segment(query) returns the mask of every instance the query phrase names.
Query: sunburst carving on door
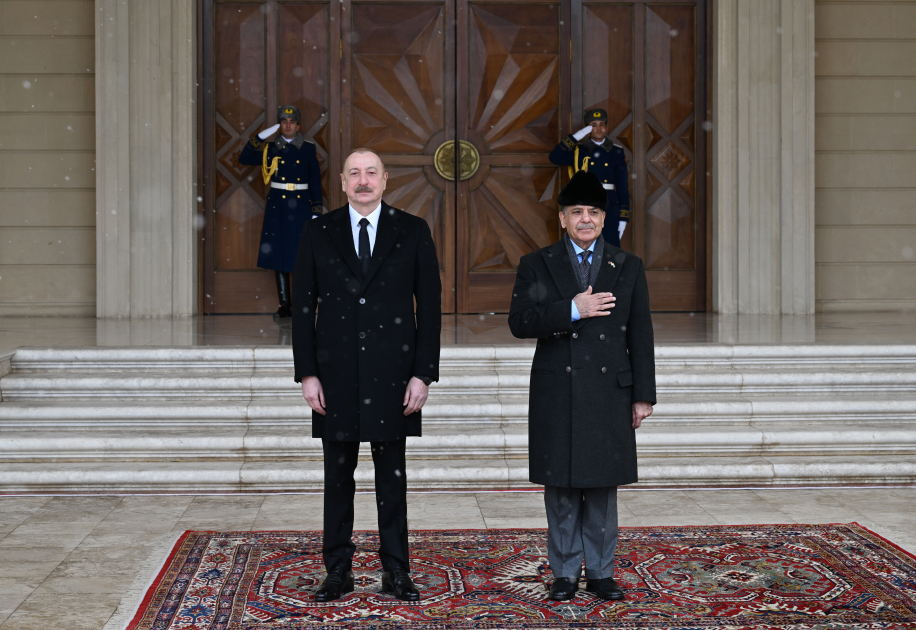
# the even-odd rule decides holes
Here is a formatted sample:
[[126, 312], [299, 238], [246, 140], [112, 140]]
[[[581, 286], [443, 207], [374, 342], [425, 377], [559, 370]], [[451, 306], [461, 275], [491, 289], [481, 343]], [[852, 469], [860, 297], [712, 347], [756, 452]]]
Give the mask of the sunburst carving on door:
[[487, 143], [491, 153], [543, 152], [551, 150], [556, 143], [559, 130], [559, 56], [557, 26], [559, 19], [559, 3], [555, 5], [526, 5], [523, 10], [513, 5], [487, 4], [471, 5], [469, 18], [470, 40], [469, 76], [471, 85], [468, 96], [470, 125]]
[[558, 238], [558, 209], [556, 202], [558, 172], [556, 168], [528, 168], [524, 169], [497, 167], [492, 169], [484, 184], [470, 194], [469, 222], [478, 228], [473, 230], [469, 249], [471, 271], [511, 270], [516, 269], [521, 256], [553, 242]]
[[443, 45], [444, 11], [441, 5], [386, 5], [382, 6], [356, 5], [353, 15], [353, 57], [352, 72], [354, 108], [353, 146], [364, 146], [380, 152], [415, 154], [422, 153], [430, 137], [444, 126], [444, 102]]

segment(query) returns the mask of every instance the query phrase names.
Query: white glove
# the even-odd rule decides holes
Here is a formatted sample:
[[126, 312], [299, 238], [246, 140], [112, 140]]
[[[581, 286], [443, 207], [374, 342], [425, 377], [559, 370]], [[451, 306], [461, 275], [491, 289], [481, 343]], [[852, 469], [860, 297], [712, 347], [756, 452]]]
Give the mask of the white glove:
[[280, 126], [279, 124], [275, 124], [275, 125], [269, 128], [264, 130], [258, 134], [258, 139], [264, 140], [271, 136], [278, 131]]
[[581, 140], [591, 133], [592, 129], [591, 125], [589, 125], [572, 134], [577, 141]]
[[620, 220], [618, 224], [619, 239], [622, 239], [624, 232], [628, 222]]

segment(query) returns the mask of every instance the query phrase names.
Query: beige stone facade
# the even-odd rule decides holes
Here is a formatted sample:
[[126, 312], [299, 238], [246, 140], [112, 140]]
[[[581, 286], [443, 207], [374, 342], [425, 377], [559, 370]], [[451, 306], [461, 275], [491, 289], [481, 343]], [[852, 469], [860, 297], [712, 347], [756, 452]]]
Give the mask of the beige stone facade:
[[[805, 314], [815, 310], [912, 310], [916, 303], [916, 3], [891, 1], [781, 0], [713, 0], [714, 107], [713, 304], [721, 312]], [[194, 0], [0, 0], [0, 315], [96, 314], [103, 316], [191, 315], [197, 302], [194, 151], [196, 36]], [[156, 127], [151, 131], [126, 114], [136, 107], [146, 108]], [[130, 51], [143, 53], [141, 71], [128, 72]], [[96, 146], [106, 150], [96, 170]], [[147, 160], [149, 146], [155, 150], [155, 160]]]
[[0, 315], [87, 315], [96, 313], [95, 172], [95, 35], [92, 0], [1, 0], [0, 5]]
[[916, 308], [916, 3], [884, 1], [858, 2], [817, 1], [816, 6], [816, 34], [818, 55], [816, 59], [816, 294], [818, 310], [911, 310]]

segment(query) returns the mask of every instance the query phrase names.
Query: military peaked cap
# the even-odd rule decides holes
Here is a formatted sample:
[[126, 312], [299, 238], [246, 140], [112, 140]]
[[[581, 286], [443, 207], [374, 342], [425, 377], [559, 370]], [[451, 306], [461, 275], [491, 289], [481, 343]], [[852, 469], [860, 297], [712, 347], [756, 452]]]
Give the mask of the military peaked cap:
[[580, 170], [574, 174], [567, 185], [560, 192], [557, 200], [560, 208], [580, 205], [599, 208], [606, 211], [607, 203], [607, 194], [598, 177], [593, 173]]
[[286, 105], [278, 108], [277, 117], [278, 124], [284, 119], [293, 118], [297, 124], [301, 124], [301, 113], [298, 107], [291, 105]]
[[606, 123], [608, 122], [608, 115], [606, 111], [602, 109], [590, 109], [585, 112], [584, 120], [585, 124], [589, 124], [593, 122], [602, 121]]

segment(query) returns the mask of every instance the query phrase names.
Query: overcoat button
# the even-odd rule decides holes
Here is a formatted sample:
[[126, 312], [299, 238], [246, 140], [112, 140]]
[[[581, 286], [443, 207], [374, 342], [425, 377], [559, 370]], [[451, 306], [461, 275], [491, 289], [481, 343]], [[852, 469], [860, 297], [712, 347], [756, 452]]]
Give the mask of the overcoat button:
[[607, 372], [607, 368], [606, 367], [602, 367], [601, 370], [602, 373], [606, 373]]
[[359, 304], [365, 304], [366, 301], [365, 298], [360, 298], [359, 300]]
[[366, 334], [364, 332], [360, 332], [358, 337], [362, 339], [366, 337]]
[[600, 334], [599, 336], [599, 340], [605, 340], [605, 334]]
[[571, 366], [567, 366], [566, 368], [566, 372], [569, 373], [571, 372]]
[[577, 337], [578, 339], [578, 334], [574, 332], [573, 334], [572, 332], [572, 338], [576, 339]]

